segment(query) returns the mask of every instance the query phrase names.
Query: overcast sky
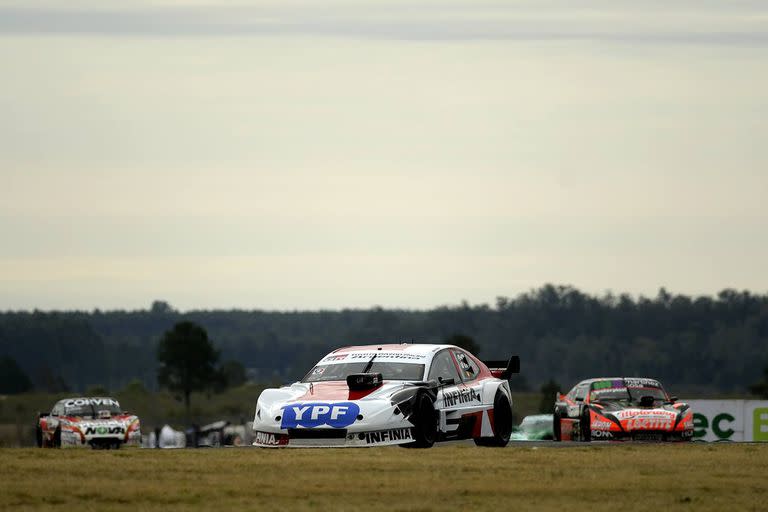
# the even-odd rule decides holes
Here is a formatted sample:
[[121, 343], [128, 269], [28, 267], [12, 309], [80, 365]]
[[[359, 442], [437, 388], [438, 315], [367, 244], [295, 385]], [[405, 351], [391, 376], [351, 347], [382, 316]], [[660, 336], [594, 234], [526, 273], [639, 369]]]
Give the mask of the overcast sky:
[[653, 296], [661, 285], [676, 293], [713, 294], [727, 286], [768, 293], [768, 2], [661, 1], [657, 2], [544, 0], [491, 2], [455, 1], [80, 2], [0, 2], [0, 309], [135, 309], [162, 298], [178, 308], [308, 309], [382, 306], [424, 308], [443, 304], [492, 302], [549, 282], [571, 284], [594, 294], [608, 290]]

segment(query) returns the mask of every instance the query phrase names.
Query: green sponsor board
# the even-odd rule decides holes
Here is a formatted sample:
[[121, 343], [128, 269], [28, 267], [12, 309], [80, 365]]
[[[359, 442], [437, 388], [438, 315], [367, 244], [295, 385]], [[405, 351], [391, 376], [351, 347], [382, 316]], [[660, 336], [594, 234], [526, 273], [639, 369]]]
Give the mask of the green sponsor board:
[[741, 400], [737, 399], [715, 400], [695, 400], [684, 400], [684, 402], [689, 403], [694, 414], [694, 439], [708, 441], [725, 441], [768, 442], [768, 401], [762, 400]]
[[753, 441], [768, 441], [768, 407], [756, 407], [753, 411]]
[[745, 430], [745, 400], [726, 399], [724, 400], [697, 400], [683, 401], [689, 404], [694, 414], [694, 440], [699, 440], [712, 442], [721, 441], [745, 441], [748, 436]]
[[709, 429], [718, 440], [730, 440], [733, 436], [735, 431], [730, 426], [735, 420], [734, 416], [726, 412], [727, 413], [720, 413], [712, 417], [711, 422], [708, 417], [703, 414], [698, 413], [694, 413], [694, 439], [698, 439], [706, 437]]

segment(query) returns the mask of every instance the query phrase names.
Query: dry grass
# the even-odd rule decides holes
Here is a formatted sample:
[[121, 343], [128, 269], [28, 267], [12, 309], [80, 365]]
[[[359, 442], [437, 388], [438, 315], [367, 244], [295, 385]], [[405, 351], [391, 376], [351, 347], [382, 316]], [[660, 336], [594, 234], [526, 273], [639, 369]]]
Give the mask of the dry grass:
[[108, 452], [77, 450], [0, 449], [0, 510], [176, 510], [365, 510], [404, 511], [457, 510], [561, 510], [565, 508], [584, 510], [765, 510], [768, 505], [768, 445], [693, 445], [642, 445], [594, 446], [565, 449], [519, 447], [486, 450], [458, 444], [424, 451], [395, 448], [337, 450], [277, 450], [237, 449], [164, 451], [132, 449]]

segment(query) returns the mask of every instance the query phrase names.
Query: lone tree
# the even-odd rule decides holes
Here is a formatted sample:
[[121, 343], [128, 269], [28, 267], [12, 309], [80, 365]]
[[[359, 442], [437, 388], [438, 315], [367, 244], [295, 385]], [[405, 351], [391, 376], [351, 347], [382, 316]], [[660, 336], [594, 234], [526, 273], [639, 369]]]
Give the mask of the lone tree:
[[32, 384], [29, 378], [13, 358], [4, 355], [0, 359], [0, 394], [16, 394], [28, 391], [32, 388]]
[[158, 346], [157, 357], [161, 365], [158, 371], [158, 380], [160, 385], [174, 392], [183, 394], [187, 417], [189, 421], [190, 411], [190, 396], [193, 391], [201, 391], [212, 385], [216, 379], [216, 373], [215, 365], [219, 357], [219, 352], [215, 349], [204, 328], [192, 322], [184, 321], [176, 324], [173, 329], [165, 332]]

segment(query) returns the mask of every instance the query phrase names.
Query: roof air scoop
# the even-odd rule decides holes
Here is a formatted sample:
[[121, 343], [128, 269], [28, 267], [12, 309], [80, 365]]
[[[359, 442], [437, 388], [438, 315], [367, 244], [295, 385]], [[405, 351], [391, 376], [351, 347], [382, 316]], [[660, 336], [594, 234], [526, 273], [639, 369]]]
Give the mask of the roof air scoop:
[[348, 375], [346, 379], [349, 389], [354, 391], [372, 389], [380, 386], [383, 382], [383, 377], [381, 373], [361, 373]]

